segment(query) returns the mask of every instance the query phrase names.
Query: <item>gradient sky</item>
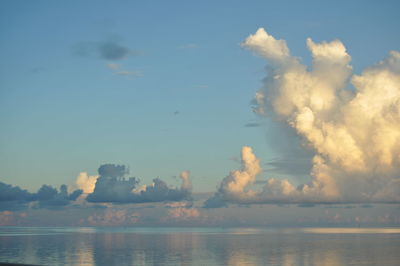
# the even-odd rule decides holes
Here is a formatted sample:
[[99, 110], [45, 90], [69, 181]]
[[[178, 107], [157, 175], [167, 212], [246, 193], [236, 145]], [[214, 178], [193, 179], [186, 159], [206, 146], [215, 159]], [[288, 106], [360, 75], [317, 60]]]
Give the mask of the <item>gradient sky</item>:
[[[339, 39], [346, 47], [355, 74], [383, 59], [392, 50], [400, 50], [399, 15], [400, 5], [398, 1], [334, 1], [323, 3], [319, 1], [60, 1], [24, 1], [14, 0], [0, 2], [0, 56], [3, 62], [0, 66], [0, 181], [34, 191], [44, 184], [58, 187], [62, 184], [72, 185], [80, 171], [96, 176], [98, 167], [105, 163], [123, 164], [130, 168], [130, 174], [149, 184], [154, 177], [159, 177], [173, 185], [180, 185], [179, 174], [184, 170], [190, 170], [194, 192], [213, 192], [230, 170], [240, 168], [240, 150], [242, 146], [251, 146], [265, 171], [257, 179], [262, 180], [272, 177], [284, 177], [296, 184], [307, 182], [309, 178], [311, 152], [304, 150], [295, 134], [269, 118], [261, 118], [252, 111], [251, 102], [265, 75], [265, 61], [243, 49], [239, 44], [261, 27], [276, 38], [286, 40], [293, 55], [297, 56], [309, 67], [312, 59], [306, 46], [308, 36], [317, 42]], [[399, 223], [397, 215], [391, 223]]]
[[[339, 39], [343, 42], [352, 58], [355, 72], [384, 58], [388, 51], [400, 48], [398, 1], [371, 2], [361, 1], [337, 1], [323, 4], [318, 1], [299, 2], [295, 1], [205, 1], [161, 1], [157, 2], [135, 1], [71, 1], [65, 2], [43, 1], [2, 1], [0, 10], [1, 30], [0, 54], [3, 62], [0, 67], [0, 123], [2, 127], [0, 138], [0, 179], [35, 191], [43, 183], [54, 185], [69, 184], [81, 170], [96, 174], [98, 166], [107, 162], [130, 165], [131, 174], [145, 181], [155, 177], [171, 178], [183, 170], [191, 170], [195, 191], [212, 191], [229, 170], [236, 167], [240, 146], [250, 145], [264, 163], [291, 151], [284, 138], [275, 143], [276, 126], [267, 120], [260, 121], [252, 112], [250, 104], [255, 92], [261, 85], [265, 63], [242, 49], [239, 44], [247, 36], [261, 26], [278, 38], [286, 39], [293, 53], [309, 64], [310, 58], [305, 45], [305, 38], [310, 37], [317, 41]], [[85, 55], [77, 55], [76, 50], [88, 43], [94, 45], [110, 42], [129, 49], [129, 54], [121, 60], [104, 59], [95, 51], [90, 51]], [[120, 70], [109, 69], [106, 64], [120, 64]], [[263, 127], [245, 127], [252, 122], [262, 123]], [[132, 76], [114, 74], [131, 70]], [[270, 170], [269, 175], [280, 174]]]

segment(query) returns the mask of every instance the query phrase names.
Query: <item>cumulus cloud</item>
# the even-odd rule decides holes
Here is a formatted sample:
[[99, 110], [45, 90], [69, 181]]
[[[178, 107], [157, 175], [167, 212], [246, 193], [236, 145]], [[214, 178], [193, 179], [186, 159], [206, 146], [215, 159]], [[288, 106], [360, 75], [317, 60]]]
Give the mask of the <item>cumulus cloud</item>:
[[59, 191], [55, 188], [47, 185], [43, 185], [34, 196], [33, 199], [38, 202], [38, 207], [52, 208], [56, 208], [70, 204], [71, 201], [75, 201], [82, 193], [82, 190], [78, 189], [69, 194], [68, 194], [66, 185], [61, 185]]
[[84, 194], [85, 193], [92, 193], [94, 190], [97, 179], [100, 176], [94, 175], [96, 176], [89, 176], [87, 172], [81, 172], [77, 177], [75, 183], [77, 188], [82, 190]]
[[37, 207], [52, 207], [63, 206], [68, 205], [71, 201], [75, 201], [81, 194], [82, 190], [78, 189], [69, 194], [67, 191], [67, 185], [61, 185], [59, 190], [51, 186], [47, 185], [42, 185], [39, 190], [35, 193], [31, 193], [17, 186], [14, 186], [0, 182], [0, 202], [4, 202], [7, 204], [2, 204], [0, 208], [7, 208], [8, 204], [12, 209], [17, 207], [15, 203], [22, 204], [29, 202], [38, 202]]
[[182, 183], [181, 188], [171, 188], [162, 180], [158, 178], [153, 179], [153, 183], [150, 185], [145, 185], [139, 186], [139, 181], [136, 177], [124, 178], [128, 173], [127, 169], [124, 165], [105, 164], [98, 169], [99, 175], [96, 182], [95, 187], [92, 193], [87, 196], [87, 201], [92, 202], [105, 202], [128, 203], [162, 202], [167, 201], [178, 201], [191, 199], [191, 182], [189, 176], [189, 172], [186, 171], [181, 174]]
[[353, 75], [349, 56], [344, 45], [338, 39], [330, 42], [315, 43], [310, 37], [306, 42], [313, 59], [312, 69], [308, 70], [297, 58], [291, 55], [285, 41], [276, 39], [261, 28], [242, 43], [243, 47], [254, 52], [268, 61], [269, 65], [267, 76], [264, 80], [264, 85], [255, 95], [255, 112], [262, 116], [273, 115], [278, 120], [288, 124], [303, 139], [305, 148], [311, 149], [314, 153], [312, 160], [311, 178], [310, 182], [296, 186], [289, 181], [271, 178], [260, 191], [254, 191], [248, 187], [254, 183], [255, 177], [260, 171], [259, 163], [249, 147], [244, 147], [242, 151], [242, 170], [233, 172], [223, 180], [217, 193], [210, 201], [220, 199], [224, 202], [254, 203], [275, 202], [400, 202], [400, 53], [392, 50], [388, 57], [375, 65], [366, 69], [359, 75]]
[[260, 166], [260, 161], [256, 157], [253, 152], [251, 147], [243, 146], [241, 153], [241, 160], [242, 168], [239, 170], [231, 171], [229, 175], [224, 178], [221, 183], [217, 193], [210, 199], [205, 202], [205, 207], [221, 207], [225, 201], [230, 202], [246, 202], [255, 196], [254, 191], [246, 188], [250, 185], [256, 182], [256, 176], [263, 170]]
[[290, 53], [285, 40], [277, 40], [272, 36], [267, 33], [263, 28], [259, 28], [255, 34], [248, 37], [242, 44], [242, 46], [247, 48], [259, 55], [277, 63], [282, 63], [290, 60]]
[[14, 186], [0, 182], [0, 201], [29, 201], [33, 200], [34, 195], [26, 190], [22, 189], [18, 186]]

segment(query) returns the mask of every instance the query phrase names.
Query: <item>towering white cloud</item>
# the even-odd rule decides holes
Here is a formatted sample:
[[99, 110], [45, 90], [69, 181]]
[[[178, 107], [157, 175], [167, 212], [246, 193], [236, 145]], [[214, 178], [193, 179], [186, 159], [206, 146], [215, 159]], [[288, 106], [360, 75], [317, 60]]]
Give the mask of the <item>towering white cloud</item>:
[[83, 193], [92, 193], [94, 190], [97, 179], [100, 176], [94, 175], [96, 176], [90, 176], [85, 172], [81, 172], [77, 177], [75, 183], [77, 188], [83, 190]]
[[285, 40], [277, 40], [272, 36], [267, 33], [263, 28], [259, 28], [255, 34], [250, 36], [243, 42], [242, 46], [247, 47], [251, 50], [260, 55], [276, 63], [281, 63], [286, 60], [290, 59], [290, 53]]
[[[300, 63], [299, 59], [291, 55], [285, 41], [276, 39], [261, 28], [254, 34], [249, 36], [241, 45], [266, 59], [269, 65], [267, 76], [264, 80], [264, 85], [255, 95], [255, 111], [262, 116], [274, 116], [294, 129], [304, 140], [304, 147], [315, 151], [310, 182], [296, 187], [287, 180], [270, 179], [265, 187], [257, 193], [244, 190], [239, 184], [241, 197], [234, 197], [235, 201], [246, 196], [248, 201], [253, 202], [276, 201], [295, 202], [387, 202], [400, 201], [400, 53], [392, 50], [387, 58], [375, 65], [364, 70], [361, 75], [352, 75], [351, 58], [347, 53], [345, 46], [338, 40], [329, 42], [315, 43], [309, 38], [306, 43], [313, 59], [312, 70], [308, 70], [306, 66]], [[220, 198], [229, 199], [224, 189], [220, 189]], [[245, 184], [249, 184], [248, 179], [239, 179]], [[226, 177], [221, 186], [227, 183]]]
[[188, 171], [182, 171], [180, 175], [181, 180], [182, 178], [181, 190], [185, 190], [190, 191], [192, 190], [192, 184], [190, 178], [190, 172]]
[[250, 147], [244, 146], [241, 152], [241, 157], [242, 169], [230, 172], [230, 174], [226, 177], [225, 177], [220, 186], [220, 192], [224, 193], [228, 198], [235, 198], [237, 197], [245, 199], [253, 196], [253, 192], [250, 190], [245, 190], [249, 185], [255, 182], [256, 177], [262, 170], [260, 166], [260, 162], [253, 153], [252, 149]]

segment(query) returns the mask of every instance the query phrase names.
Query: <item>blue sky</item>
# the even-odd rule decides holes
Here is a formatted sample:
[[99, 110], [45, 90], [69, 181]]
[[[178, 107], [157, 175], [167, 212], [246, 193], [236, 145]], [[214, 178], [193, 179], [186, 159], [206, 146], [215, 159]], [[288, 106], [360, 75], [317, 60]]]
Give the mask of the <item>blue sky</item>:
[[[387, 57], [390, 51], [400, 50], [399, 1], [83, 1], [14, 1], [0, 2], [0, 126], [0, 225], [155, 226], [347, 226], [399, 226], [399, 207], [400, 171], [400, 124], [392, 121], [400, 121], [400, 89], [395, 81], [399, 78], [400, 53], [395, 52], [368, 73], [362, 71]], [[134, 181], [116, 181], [111, 178], [125, 176], [126, 168], [146, 186], [137, 186]], [[318, 109], [318, 103], [330, 105], [329, 91], [334, 88], [336, 105], [327, 112]], [[349, 63], [359, 79], [357, 84], [350, 85]], [[385, 110], [378, 114], [352, 106], [371, 106]], [[256, 93], [267, 97], [268, 101], [253, 103]], [[309, 127], [300, 124], [311, 116], [316, 122]], [[289, 115], [280, 109], [292, 105], [297, 107]], [[299, 78], [270, 83], [292, 74]], [[320, 143], [313, 137], [321, 132], [326, 141]], [[321, 64], [312, 68], [312, 55]], [[372, 74], [392, 74], [382, 79]], [[333, 82], [344, 78], [344, 87]], [[306, 105], [297, 99], [311, 98]], [[100, 177], [93, 177], [101, 165]], [[269, 111], [265, 117], [260, 111], [264, 108]], [[291, 56], [286, 55], [287, 44]], [[278, 100], [286, 104], [274, 105]], [[157, 185], [151, 183], [158, 176]]]
[[[183, 170], [191, 170], [194, 192], [213, 191], [223, 177], [232, 169], [237, 168], [240, 148], [244, 145], [250, 145], [261, 161], [266, 162], [291, 152], [286, 143], [292, 138], [276, 140], [276, 125], [268, 119], [260, 119], [252, 111], [250, 104], [265, 75], [265, 62], [241, 48], [240, 43], [261, 26], [278, 39], [285, 39], [294, 55], [301, 57], [307, 65], [311, 59], [305, 44], [306, 37], [311, 37], [316, 41], [341, 39], [351, 56], [355, 73], [385, 57], [389, 51], [399, 49], [400, 43], [398, 10], [400, 6], [396, 1], [337, 1], [326, 3], [319, 1], [109, 1], [2, 1], [0, 11], [1, 38], [0, 53], [3, 63], [0, 67], [0, 123], [2, 127], [0, 135], [0, 179], [4, 182], [35, 190], [45, 183], [50, 185], [71, 184], [82, 170], [94, 175], [102, 163], [126, 164], [130, 167], [131, 174], [147, 182], [158, 176], [178, 184], [173, 178]], [[108, 42], [130, 50], [122, 59], [111, 60], [100, 56], [94, 47]], [[85, 55], [77, 55], [76, 48], [89, 45]], [[261, 179], [280, 174], [272, 172], [262, 173]], [[245, 127], [250, 122], [262, 123], [261, 127]], [[106, 64], [120, 64], [120, 69], [110, 69]], [[288, 177], [294, 180], [301, 177]]]

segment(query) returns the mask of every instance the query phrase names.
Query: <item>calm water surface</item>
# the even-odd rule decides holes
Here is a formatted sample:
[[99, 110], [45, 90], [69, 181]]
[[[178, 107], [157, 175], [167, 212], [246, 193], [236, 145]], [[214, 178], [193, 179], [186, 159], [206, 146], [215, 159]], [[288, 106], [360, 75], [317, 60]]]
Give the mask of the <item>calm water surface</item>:
[[43, 265], [242, 265], [381, 265], [400, 265], [400, 229], [378, 228], [363, 229], [351, 228], [258, 229], [252, 228], [146, 228], [74, 228], [0, 227], [0, 262], [25, 263]]

